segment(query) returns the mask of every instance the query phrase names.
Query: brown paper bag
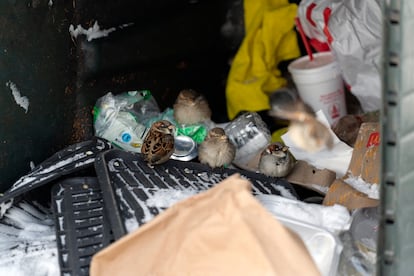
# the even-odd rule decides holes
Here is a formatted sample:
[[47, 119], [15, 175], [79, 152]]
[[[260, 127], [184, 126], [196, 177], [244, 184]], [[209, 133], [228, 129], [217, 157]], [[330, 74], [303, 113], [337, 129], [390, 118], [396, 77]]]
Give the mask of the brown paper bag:
[[306, 248], [300, 238], [277, 221], [251, 194], [249, 182], [238, 175], [233, 175], [206, 192], [196, 195], [173, 206], [136, 231], [127, 235], [96, 254], [93, 258], [91, 264], [91, 276], [140, 275], [319, 275], [318, 270]]

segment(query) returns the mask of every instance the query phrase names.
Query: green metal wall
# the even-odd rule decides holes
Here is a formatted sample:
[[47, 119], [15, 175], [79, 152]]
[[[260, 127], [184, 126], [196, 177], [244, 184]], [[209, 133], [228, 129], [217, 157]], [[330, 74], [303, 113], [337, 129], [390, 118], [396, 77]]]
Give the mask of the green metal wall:
[[[184, 88], [194, 88], [205, 94], [214, 105], [213, 119], [219, 123], [227, 120], [224, 91], [226, 77], [229, 67], [228, 60], [237, 49], [243, 35], [242, 13], [242, 1], [212, 0], [208, 1], [168, 0], [122, 1], [96, 0], [1, 0], [0, 5], [0, 193], [8, 188], [21, 176], [30, 170], [30, 161], [36, 165], [67, 145], [87, 139], [93, 134], [91, 110], [97, 98], [111, 91], [115, 93], [134, 89], [150, 89], [162, 109], [171, 105], [179, 91]], [[96, 20], [102, 29], [118, 28], [107, 37], [89, 41], [83, 35], [73, 40], [69, 33], [69, 26], [79, 24], [86, 29], [93, 25]], [[10, 88], [5, 85], [9, 82], [14, 83], [22, 96], [27, 97], [30, 103], [27, 114], [15, 101]], [[226, 37], [221, 31], [224, 23], [229, 20], [234, 29]], [[128, 27], [121, 28], [126, 23]]]
[[414, 138], [414, 37], [413, 33], [414, 27], [414, 1], [408, 0], [383, 1], [384, 7], [384, 81], [383, 89], [384, 105], [382, 121], [383, 125], [382, 137], [383, 142], [382, 161], [383, 167], [381, 199], [382, 207], [382, 216], [378, 250], [380, 275], [414, 275]]
[[[38, 163], [68, 142], [71, 132], [72, 125], [68, 124], [74, 116], [72, 111], [75, 101], [71, 82], [74, 82], [73, 58], [70, 54], [70, 40], [67, 34], [67, 11], [62, 5], [57, 8], [49, 8], [46, 1], [16, 1], [6, 0], [0, 2], [0, 187], [0, 191], [9, 186], [20, 175], [30, 170], [30, 162]], [[10, 88], [5, 85], [9, 82], [13, 82], [20, 92], [21, 96], [27, 97], [29, 101], [29, 106], [27, 114], [15, 101]]]

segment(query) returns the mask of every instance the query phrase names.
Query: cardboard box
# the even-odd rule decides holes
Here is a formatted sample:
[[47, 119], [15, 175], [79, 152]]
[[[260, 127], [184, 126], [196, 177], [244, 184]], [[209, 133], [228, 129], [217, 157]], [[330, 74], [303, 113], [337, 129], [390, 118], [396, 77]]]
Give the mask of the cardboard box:
[[357, 190], [350, 185], [346, 183], [346, 179], [352, 177], [360, 177], [366, 182], [375, 185], [379, 185], [381, 164], [380, 149], [380, 123], [363, 123], [360, 128], [349, 167], [347, 174], [341, 179], [337, 179], [330, 187], [323, 201], [323, 205], [329, 205], [340, 204], [351, 210], [359, 208], [372, 207], [379, 205], [379, 200], [370, 198], [365, 194]]

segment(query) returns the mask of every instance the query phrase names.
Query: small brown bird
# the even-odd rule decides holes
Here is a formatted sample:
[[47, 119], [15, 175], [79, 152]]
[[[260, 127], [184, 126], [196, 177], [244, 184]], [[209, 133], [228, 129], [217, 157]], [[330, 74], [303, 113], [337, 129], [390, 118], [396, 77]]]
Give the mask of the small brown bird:
[[206, 138], [200, 145], [198, 151], [198, 156], [200, 163], [206, 164], [213, 168], [220, 167], [226, 167], [231, 164], [234, 159], [236, 151], [235, 147], [229, 140], [223, 128], [216, 127], [211, 129], [208, 133]]
[[290, 121], [289, 128], [290, 136], [297, 146], [309, 152], [316, 152], [326, 147], [330, 149], [333, 147], [333, 138], [327, 126], [318, 121], [312, 109], [289, 90], [282, 90], [271, 95], [270, 100], [271, 106], [270, 115], [279, 118], [285, 119]]
[[141, 152], [145, 160], [150, 166], [166, 162], [170, 158], [174, 151], [174, 138], [175, 126], [170, 122], [166, 120], [162, 120], [153, 123], [143, 142], [143, 144], [141, 148]]
[[261, 154], [259, 165], [259, 171], [264, 174], [273, 177], [284, 177], [288, 175], [293, 168], [295, 164], [293, 157], [289, 151], [288, 147], [279, 142], [275, 142], [266, 147]]
[[174, 114], [174, 119], [180, 124], [195, 124], [207, 121], [211, 119], [211, 110], [207, 101], [205, 97], [201, 94], [191, 89], [181, 90], [173, 106]]

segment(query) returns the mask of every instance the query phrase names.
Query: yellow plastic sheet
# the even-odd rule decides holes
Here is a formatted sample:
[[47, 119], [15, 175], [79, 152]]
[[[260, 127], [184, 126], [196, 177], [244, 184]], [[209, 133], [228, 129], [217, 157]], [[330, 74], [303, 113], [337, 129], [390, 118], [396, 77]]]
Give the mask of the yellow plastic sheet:
[[269, 109], [269, 94], [286, 84], [286, 80], [281, 76], [281, 72], [277, 69], [277, 65], [282, 61], [299, 57], [300, 53], [294, 28], [294, 18], [296, 17], [297, 7], [295, 4], [289, 4], [287, 0], [244, 0], [245, 22], [245, 30], [246, 34], [243, 42], [233, 61], [227, 82], [226, 93], [226, 98], [229, 119], [233, 119], [240, 111], [257, 111]]

